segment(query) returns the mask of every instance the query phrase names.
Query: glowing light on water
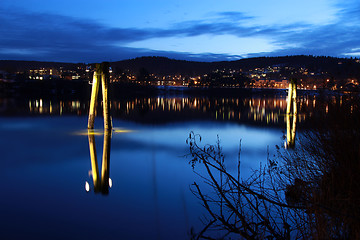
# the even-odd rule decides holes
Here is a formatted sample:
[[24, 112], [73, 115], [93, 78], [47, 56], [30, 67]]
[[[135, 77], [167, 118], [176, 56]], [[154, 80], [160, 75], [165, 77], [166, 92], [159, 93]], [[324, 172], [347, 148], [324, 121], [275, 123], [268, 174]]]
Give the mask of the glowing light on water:
[[85, 136], [92, 135], [98, 136], [103, 135], [103, 132], [102, 132], [98, 130], [92, 130], [88, 132], [88, 130], [84, 131], [81, 131], [72, 133], [75, 135]]
[[90, 186], [88, 182], [86, 180], [85, 184], [85, 188], [86, 192], [89, 192], [90, 190]]
[[122, 129], [118, 128], [114, 128], [113, 131], [115, 133], [127, 133], [134, 132], [134, 130]]
[[109, 178], [109, 186], [111, 189], [112, 185], [112, 180], [113, 179]]
[[[73, 135], [84, 136], [92, 135], [99, 136], [104, 135], [104, 131], [102, 130], [91, 129], [89, 130], [80, 131], [72, 133]], [[133, 130], [117, 128], [113, 128], [112, 131], [112, 133], [130, 133], [135, 131]]]

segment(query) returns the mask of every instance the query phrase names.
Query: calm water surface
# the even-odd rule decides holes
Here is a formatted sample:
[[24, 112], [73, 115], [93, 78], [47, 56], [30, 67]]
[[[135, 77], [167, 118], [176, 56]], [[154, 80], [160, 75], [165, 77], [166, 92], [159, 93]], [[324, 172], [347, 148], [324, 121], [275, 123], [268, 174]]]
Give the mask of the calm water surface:
[[[276, 145], [283, 144], [282, 134], [286, 129], [283, 113], [286, 107], [285, 96], [240, 99], [217, 99], [181, 97], [171, 98], [166, 97], [135, 99], [126, 99], [112, 103], [114, 130], [108, 138], [102, 129], [102, 120], [99, 116], [95, 121], [95, 134], [88, 135], [87, 127], [87, 115], [88, 103], [79, 101], [52, 101], [41, 99], [19, 100], [2, 99], [0, 117], [1, 181], [0, 186], [2, 190], [0, 201], [1, 222], [0, 227], [0, 239], [28, 239], [30, 235], [40, 239], [189, 239], [189, 233], [191, 228], [198, 232], [204, 227], [200, 219], [205, 212], [200, 203], [188, 189], [194, 181], [203, 181], [194, 173], [189, 163], [187, 140], [190, 131], [200, 134], [204, 142], [214, 144], [219, 135], [229, 166], [235, 169], [239, 147], [239, 142], [242, 138], [242, 174], [245, 178], [251, 170], [266, 162], [267, 146], [272, 154]], [[311, 114], [315, 98], [308, 97], [298, 102], [306, 107], [299, 109], [300, 124]], [[109, 150], [109, 160], [103, 165], [102, 160], [104, 141]], [[97, 162], [91, 159], [91, 150], [96, 150]], [[98, 169], [97, 181], [94, 177], [96, 164]], [[102, 173], [106, 169], [108, 176]]]

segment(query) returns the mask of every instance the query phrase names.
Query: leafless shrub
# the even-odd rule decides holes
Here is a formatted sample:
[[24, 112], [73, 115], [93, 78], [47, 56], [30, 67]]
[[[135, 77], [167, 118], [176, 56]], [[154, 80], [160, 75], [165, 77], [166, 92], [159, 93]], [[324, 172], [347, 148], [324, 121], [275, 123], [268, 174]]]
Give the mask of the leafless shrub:
[[[209, 214], [205, 228], [193, 238], [196, 239], [223, 239], [237, 237], [245, 239], [360, 239], [360, 177], [359, 173], [360, 167], [360, 135], [358, 130], [346, 125], [346, 127], [320, 129], [303, 133], [297, 141], [297, 147], [293, 150], [286, 150], [278, 147], [278, 156], [273, 159], [268, 158], [266, 166], [261, 166], [248, 179], [241, 179], [239, 170], [235, 175], [226, 169], [226, 163], [219, 140], [215, 145], [201, 145], [201, 137], [191, 132], [187, 141], [190, 147], [191, 164], [196, 170], [198, 163], [205, 167], [205, 174], [200, 174], [211, 190], [205, 193], [199, 183], [194, 183], [191, 190], [201, 200], [202, 204]], [[212, 234], [214, 229], [217, 234]]]

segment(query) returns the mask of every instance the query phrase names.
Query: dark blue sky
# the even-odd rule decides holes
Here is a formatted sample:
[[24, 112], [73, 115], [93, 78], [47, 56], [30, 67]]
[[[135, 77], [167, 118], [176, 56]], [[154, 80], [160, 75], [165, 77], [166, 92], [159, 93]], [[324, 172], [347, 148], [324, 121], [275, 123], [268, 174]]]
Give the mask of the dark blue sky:
[[360, 0], [354, 0], [240, 0], [181, 0], [174, 1], [166, 0], [108, 0], [104, 1], [82, 0], [64, 0], [60, 1], [40, 0], [1, 0], [0, 9], [0, 59], [19, 60], [32, 60], [78, 62], [114, 61], [142, 56], [164, 56], [177, 59], [208, 61], [233, 60], [245, 57], [264, 56], [275, 56], [305, 54], [345, 57], [360, 57]]

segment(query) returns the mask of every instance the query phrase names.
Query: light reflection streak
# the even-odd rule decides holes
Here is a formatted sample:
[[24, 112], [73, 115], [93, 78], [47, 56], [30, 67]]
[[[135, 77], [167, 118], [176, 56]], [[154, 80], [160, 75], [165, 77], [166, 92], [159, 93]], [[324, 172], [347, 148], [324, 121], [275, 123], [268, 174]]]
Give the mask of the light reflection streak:
[[[160, 117], [166, 117], [171, 115], [188, 117], [190, 120], [196, 114], [219, 120], [240, 121], [238, 122], [248, 121], [266, 124], [276, 124], [283, 121], [282, 113], [286, 112], [287, 105], [287, 101], [284, 96], [260, 97], [254, 97], [234, 98], [218, 98], [196, 97], [174, 97], [170, 98], [164, 97], [151, 97], [137, 98], [122, 100], [113, 100], [111, 103], [113, 107], [112, 116], [126, 119], [135, 117], [142, 118], [144, 114], [158, 114], [163, 113]], [[82, 102], [78, 100], [54, 102], [43, 99], [28, 100], [28, 111], [33, 114], [42, 114], [61, 115], [65, 114], [86, 115], [89, 110], [89, 102]], [[298, 113], [298, 118], [299, 122], [303, 122], [313, 115], [313, 111], [321, 111], [328, 115], [331, 109], [329, 105], [337, 104], [342, 105], [344, 101], [343, 97], [330, 97], [327, 105], [321, 104], [316, 104], [316, 96], [300, 96], [298, 99], [299, 104]]]
[[[104, 131], [101, 129], [102, 130], [95, 129], [92, 129], [88, 130], [81, 131], [75, 132], [73, 132], [72, 135], [83, 136], [93, 135], [94, 136], [99, 136], [104, 135]], [[123, 133], [127, 133], [134, 132], [134, 130], [124, 129], [118, 128], [114, 128], [111, 130], [112, 134]]]
[[[109, 192], [109, 190], [112, 186], [112, 181], [110, 178], [110, 152], [111, 138], [112, 134], [111, 130], [104, 130], [104, 137], [103, 150], [101, 170], [101, 178], [99, 175], [99, 167], [97, 159], [96, 147], [95, 140], [95, 134], [92, 134], [93, 130], [89, 129], [88, 132], [88, 137], [90, 154], [91, 166], [91, 174], [93, 182], [93, 189], [96, 194], [100, 192], [104, 195], [107, 195]], [[88, 182], [86, 180], [85, 185], [85, 189], [88, 193], [91, 189]]]

